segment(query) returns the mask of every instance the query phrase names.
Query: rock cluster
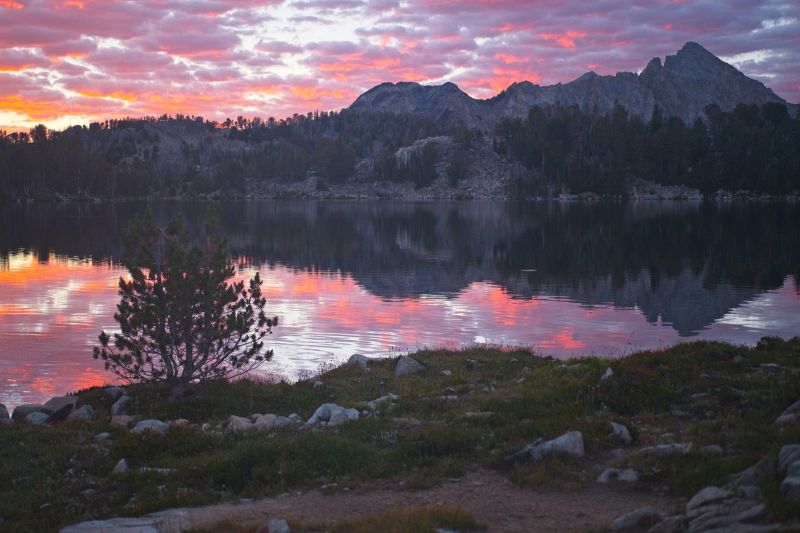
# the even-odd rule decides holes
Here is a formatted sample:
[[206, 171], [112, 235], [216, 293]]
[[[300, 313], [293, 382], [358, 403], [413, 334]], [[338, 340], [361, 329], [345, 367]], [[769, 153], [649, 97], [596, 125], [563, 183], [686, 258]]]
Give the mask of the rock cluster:
[[505, 458], [505, 462], [510, 463], [524, 461], [531, 461], [538, 462], [551, 457], [560, 456], [583, 457], [584, 451], [583, 434], [579, 431], [570, 431], [560, 436], [550, 440], [545, 441], [541, 439], [531, 444], [529, 444]]

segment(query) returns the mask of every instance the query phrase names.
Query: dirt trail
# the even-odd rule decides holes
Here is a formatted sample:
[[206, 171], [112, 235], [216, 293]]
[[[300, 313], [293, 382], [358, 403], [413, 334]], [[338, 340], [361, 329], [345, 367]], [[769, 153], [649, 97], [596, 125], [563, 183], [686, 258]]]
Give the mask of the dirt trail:
[[663, 511], [671, 511], [676, 504], [670, 498], [640, 491], [628, 487], [595, 484], [583, 489], [566, 491], [535, 490], [513, 486], [504, 476], [491, 471], [481, 470], [430, 489], [413, 491], [381, 484], [328, 494], [315, 490], [299, 494], [290, 494], [243, 503], [215, 505], [188, 510], [188, 521], [195, 527], [208, 527], [222, 520], [229, 519], [244, 525], [262, 525], [272, 516], [312, 523], [349, 519], [398, 507], [437, 505], [460, 506], [473, 511], [481, 522], [487, 524], [491, 532], [549, 532], [580, 531], [592, 528], [608, 526], [613, 519], [627, 512], [652, 504]]

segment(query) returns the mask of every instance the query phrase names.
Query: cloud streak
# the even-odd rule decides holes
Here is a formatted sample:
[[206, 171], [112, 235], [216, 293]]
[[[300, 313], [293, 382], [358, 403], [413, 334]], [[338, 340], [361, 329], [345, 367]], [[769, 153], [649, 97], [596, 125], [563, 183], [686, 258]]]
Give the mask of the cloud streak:
[[454, 82], [475, 97], [490, 97], [513, 82], [525, 80], [545, 84], [570, 81], [590, 69], [602, 74], [639, 70], [653, 57], [673, 53], [687, 40], [697, 41], [792, 102], [800, 101], [800, 6], [781, 0], [689, 0], [682, 2], [607, 0], [594, 1], [518, 0], [233, 0], [127, 1], [105, 0], [0, 0], [0, 129], [23, 129], [41, 121], [54, 128], [110, 117], [185, 113], [218, 120], [238, 115], [280, 118], [295, 113], [346, 107], [360, 93], [383, 81]]

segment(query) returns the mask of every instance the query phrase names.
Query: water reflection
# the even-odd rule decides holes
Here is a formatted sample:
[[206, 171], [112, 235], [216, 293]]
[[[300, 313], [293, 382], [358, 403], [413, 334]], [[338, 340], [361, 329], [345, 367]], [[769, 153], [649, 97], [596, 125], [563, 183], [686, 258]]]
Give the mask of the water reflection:
[[[272, 368], [293, 375], [355, 352], [384, 354], [424, 345], [451, 346], [475, 342], [526, 344], [558, 356], [588, 353], [619, 355], [635, 349], [671, 344], [685, 338], [713, 338], [745, 343], [768, 334], [790, 336], [799, 333], [800, 208], [788, 205], [614, 204], [396, 203], [232, 202], [216, 204], [234, 253], [243, 260], [245, 276], [261, 270], [271, 308], [282, 320], [271, 341], [277, 355]], [[144, 205], [128, 203], [108, 205], [17, 206], [0, 210], [0, 402], [14, 405], [112, 379], [88, 355], [100, 328], [113, 328], [119, 249], [118, 236], [128, 219]], [[206, 206], [185, 202], [158, 202], [151, 206], [162, 221], [179, 211], [195, 229]]]

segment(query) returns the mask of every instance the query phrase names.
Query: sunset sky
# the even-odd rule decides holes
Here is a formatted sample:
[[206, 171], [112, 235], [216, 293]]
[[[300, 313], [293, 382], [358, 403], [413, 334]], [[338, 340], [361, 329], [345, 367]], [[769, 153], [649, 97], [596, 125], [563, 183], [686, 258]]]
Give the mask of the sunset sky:
[[291, 113], [344, 108], [361, 92], [383, 81], [415, 81], [432, 85], [451, 80], [474, 97], [489, 97], [516, 81], [526, 80], [541, 84], [570, 81], [589, 69], [603, 74], [642, 69], [650, 58], [673, 53], [689, 40], [696, 41], [793, 102], [800, 101], [800, 3], [796, 0], [609, 0], [587, 1], [551, 0], [229, 0], [135, 0], [0, 0], [0, 129], [17, 130], [44, 123], [53, 129], [110, 117], [185, 113], [218, 120], [239, 115], [283, 118]]

